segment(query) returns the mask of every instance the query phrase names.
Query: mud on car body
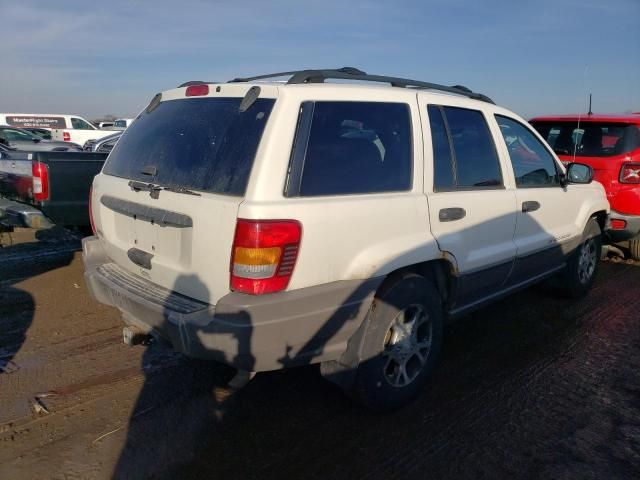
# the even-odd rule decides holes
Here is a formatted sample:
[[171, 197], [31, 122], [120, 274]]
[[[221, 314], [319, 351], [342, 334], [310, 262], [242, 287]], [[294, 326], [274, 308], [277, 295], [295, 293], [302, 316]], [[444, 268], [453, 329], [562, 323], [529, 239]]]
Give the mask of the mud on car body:
[[[362, 404], [378, 411], [398, 407], [413, 398], [430, 375], [439, 351], [445, 322], [528, 285], [560, 274], [565, 291], [576, 296], [586, 294], [594, 279], [608, 206], [601, 184], [591, 182], [592, 170], [578, 163], [565, 169], [542, 138], [519, 117], [470, 89], [375, 75], [347, 69], [287, 72], [287, 83], [271, 81], [286, 74], [268, 75], [221, 84], [192, 82], [157, 95], [120, 138], [93, 184], [91, 207], [95, 236], [84, 239], [85, 279], [95, 299], [121, 309], [128, 341], [149, 333], [163, 338], [187, 355], [217, 360], [251, 373], [320, 362], [322, 373]], [[360, 80], [358, 84], [325, 82], [332, 79]]]

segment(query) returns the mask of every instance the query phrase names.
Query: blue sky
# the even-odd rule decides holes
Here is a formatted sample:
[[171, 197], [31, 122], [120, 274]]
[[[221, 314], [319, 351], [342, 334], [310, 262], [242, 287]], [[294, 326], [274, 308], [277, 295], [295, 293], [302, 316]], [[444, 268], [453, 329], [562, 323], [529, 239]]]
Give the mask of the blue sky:
[[585, 110], [589, 91], [594, 95], [594, 112], [640, 111], [640, 0], [443, 0], [401, 1], [336, 0], [296, 1], [112, 0], [100, 2], [62, 0], [0, 0], [0, 25], [3, 46], [0, 67], [0, 112], [74, 113], [93, 118], [105, 114], [132, 116], [157, 92], [194, 79], [223, 81], [239, 76], [302, 68], [355, 66], [368, 72], [408, 77], [446, 84], [462, 84], [491, 96], [498, 103], [526, 117], [546, 113], [564, 113]]

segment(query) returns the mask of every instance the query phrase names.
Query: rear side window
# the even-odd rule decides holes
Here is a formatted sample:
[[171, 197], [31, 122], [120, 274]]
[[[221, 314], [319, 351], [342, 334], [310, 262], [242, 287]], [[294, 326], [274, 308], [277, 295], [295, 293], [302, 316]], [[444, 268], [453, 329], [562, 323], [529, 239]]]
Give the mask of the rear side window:
[[[164, 101], [150, 112], [144, 111], [126, 130], [115, 145], [104, 168], [104, 173], [144, 182], [151, 182], [164, 186], [179, 187], [239, 197], [244, 195], [257, 149], [275, 100], [262, 98], [257, 100], [244, 112], [238, 111], [242, 98], [198, 98]], [[143, 171], [156, 173], [152, 176], [145, 175]]]
[[555, 161], [549, 152], [533, 133], [517, 121], [501, 115], [495, 115], [506, 144], [514, 171], [517, 187], [560, 186], [560, 180]]
[[625, 154], [640, 148], [640, 130], [639, 126], [620, 123], [582, 122], [579, 126], [577, 122], [532, 122], [532, 124], [549, 144], [558, 155], [573, 155], [589, 157], [605, 157]]
[[318, 101], [320, 102], [303, 102], [285, 192], [288, 197], [357, 194], [410, 190], [412, 182], [412, 144], [410, 110], [407, 104], [399, 103]]
[[[465, 189], [500, 188], [504, 185], [498, 157], [492, 135], [482, 112], [464, 108], [429, 105], [428, 110], [432, 134], [432, 140], [434, 159], [434, 191]], [[441, 134], [444, 127], [445, 135]], [[446, 167], [449, 162], [452, 167]]]

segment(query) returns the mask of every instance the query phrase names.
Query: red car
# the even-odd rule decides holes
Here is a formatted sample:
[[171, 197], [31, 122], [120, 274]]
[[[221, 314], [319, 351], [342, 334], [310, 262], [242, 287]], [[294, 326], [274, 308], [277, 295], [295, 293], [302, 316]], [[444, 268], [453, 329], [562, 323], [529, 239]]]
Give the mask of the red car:
[[611, 208], [610, 226], [607, 233], [612, 243], [629, 239], [629, 247], [634, 260], [640, 260], [640, 114], [618, 115], [591, 115], [570, 115], [537, 117], [529, 121], [547, 141], [563, 163], [577, 162], [589, 165], [594, 169], [594, 178], [604, 186]]

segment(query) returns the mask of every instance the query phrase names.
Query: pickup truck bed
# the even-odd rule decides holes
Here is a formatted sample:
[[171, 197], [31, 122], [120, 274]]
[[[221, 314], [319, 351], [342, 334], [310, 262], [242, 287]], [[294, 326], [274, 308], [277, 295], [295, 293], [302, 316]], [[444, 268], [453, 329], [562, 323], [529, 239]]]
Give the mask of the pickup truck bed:
[[[88, 210], [88, 197], [93, 178], [101, 169], [107, 156], [103, 154], [83, 152], [39, 152], [27, 154], [27, 158], [5, 158], [0, 161], [0, 197], [4, 197], [1, 208], [6, 216], [27, 218], [23, 215], [34, 215], [34, 210], [26, 206], [34, 207], [42, 212], [51, 222], [63, 226], [86, 227], [90, 225]], [[48, 194], [46, 198], [36, 199], [34, 187], [33, 165], [39, 163], [46, 167], [39, 170], [45, 172], [48, 185]], [[38, 220], [30, 225], [24, 225], [38, 228]]]

